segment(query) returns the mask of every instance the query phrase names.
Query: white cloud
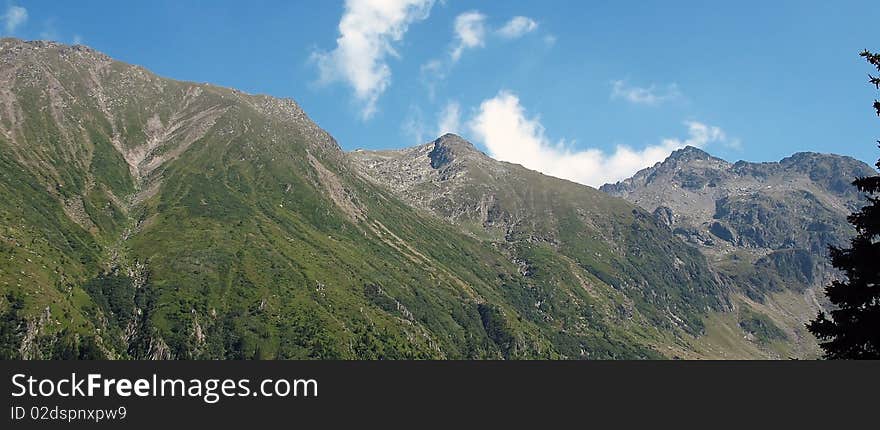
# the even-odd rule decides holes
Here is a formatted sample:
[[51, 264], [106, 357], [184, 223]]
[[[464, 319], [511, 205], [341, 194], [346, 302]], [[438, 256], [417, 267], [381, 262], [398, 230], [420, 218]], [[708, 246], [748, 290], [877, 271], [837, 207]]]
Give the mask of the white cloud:
[[511, 92], [501, 91], [496, 97], [482, 101], [478, 112], [468, 125], [472, 133], [487, 149], [492, 157], [504, 161], [513, 162], [549, 175], [596, 187], [630, 177], [639, 170], [663, 160], [675, 150], [688, 145], [702, 147], [714, 142], [722, 142], [727, 139], [720, 128], [693, 121], [684, 123], [688, 129], [688, 137], [684, 139], [664, 139], [658, 144], [639, 149], [619, 145], [610, 153], [597, 149], [573, 150], [563, 141], [554, 144], [545, 135], [545, 129], [537, 117], [528, 117], [517, 96]]
[[4, 29], [6, 34], [13, 34], [17, 28], [26, 22], [28, 18], [28, 11], [23, 7], [11, 5], [7, 9], [2, 18]]
[[460, 120], [461, 122], [460, 106], [458, 102], [450, 101], [447, 104], [441, 112], [438, 123], [437, 132], [437, 137], [447, 133], [460, 133]]
[[75, 45], [79, 45], [83, 44], [84, 40], [81, 35], [75, 33], [72, 39], [72, 43]]
[[538, 23], [529, 17], [521, 16], [516, 16], [509, 21], [501, 28], [496, 32], [501, 36], [505, 38], [512, 39], [520, 37], [537, 29]]
[[346, 0], [345, 10], [339, 24], [339, 35], [336, 48], [329, 52], [318, 52], [312, 55], [319, 69], [320, 81], [324, 83], [343, 81], [351, 86], [357, 99], [362, 105], [362, 117], [368, 120], [375, 112], [378, 99], [391, 83], [391, 70], [386, 60], [388, 56], [398, 56], [393, 44], [401, 41], [410, 24], [427, 18], [435, 0]]
[[622, 99], [634, 104], [651, 105], [657, 105], [681, 97], [681, 93], [676, 83], [670, 84], [662, 88], [659, 88], [653, 84], [647, 88], [629, 85], [625, 80], [616, 80], [612, 82], [611, 99]]
[[682, 148], [686, 146], [693, 146], [699, 148], [703, 148], [712, 143], [720, 143], [727, 145], [729, 141], [725, 133], [721, 128], [694, 121], [685, 121], [684, 124], [688, 129], [688, 138], [684, 140], [673, 138], [667, 138], [662, 140], [662, 145], [669, 147], [673, 150]]
[[456, 16], [454, 24], [455, 45], [450, 55], [453, 62], [457, 62], [465, 50], [484, 46], [486, 30], [485, 24], [486, 16], [477, 11], [469, 11]]

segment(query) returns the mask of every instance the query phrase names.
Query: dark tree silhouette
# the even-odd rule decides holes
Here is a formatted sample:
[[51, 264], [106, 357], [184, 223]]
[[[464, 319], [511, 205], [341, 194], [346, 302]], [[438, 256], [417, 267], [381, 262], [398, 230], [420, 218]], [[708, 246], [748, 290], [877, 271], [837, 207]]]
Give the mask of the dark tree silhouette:
[[[853, 183], [860, 191], [867, 194], [868, 205], [848, 217], [849, 222], [856, 228], [857, 234], [851, 241], [850, 248], [845, 249], [830, 247], [830, 253], [833, 266], [842, 271], [847, 280], [835, 281], [825, 289], [826, 295], [836, 308], [830, 312], [830, 319], [821, 311], [816, 319], [807, 324], [808, 329], [818, 338], [827, 359], [880, 359], [880, 197], [875, 197], [880, 191], [880, 175], [855, 179]], [[880, 71], [880, 55], [866, 51], [859, 54]], [[869, 75], [869, 82], [880, 91], [880, 78]], [[880, 117], [880, 101], [875, 101], [873, 106]], [[880, 170], [880, 160], [876, 166]]]

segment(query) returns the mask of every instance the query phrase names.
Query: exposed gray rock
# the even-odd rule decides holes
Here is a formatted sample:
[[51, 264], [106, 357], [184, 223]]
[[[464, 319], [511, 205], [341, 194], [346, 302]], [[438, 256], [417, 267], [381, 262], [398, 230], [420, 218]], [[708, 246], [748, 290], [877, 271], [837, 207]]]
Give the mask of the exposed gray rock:
[[[775, 283], [788, 282], [794, 288], [819, 287], [832, 275], [827, 263], [827, 245], [844, 245], [853, 232], [845, 217], [864, 202], [863, 198], [850, 183], [854, 178], [876, 173], [867, 164], [849, 157], [829, 154], [797, 153], [778, 162], [752, 163], [743, 161], [729, 163], [692, 146], [673, 152], [669, 158], [621, 182], [604, 185], [600, 190], [623, 198], [653, 212], [659, 223], [670, 225], [678, 236], [695, 245], [733, 277], [755, 279], [756, 273], [765, 273], [772, 265], [773, 271], [784, 274], [800, 273], [796, 276], [781, 275], [764, 282], [766, 289], [775, 290]], [[743, 264], [726, 264], [735, 257], [739, 263], [744, 257], [756, 267], [751, 273], [740, 273], [730, 267], [743, 268]], [[797, 251], [793, 254], [777, 254], [777, 251]]]
[[670, 228], [674, 225], [674, 215], [673, 211], [669, 208], [665, 206], [658, 206], [653, 213], [655, 220], [660, 224]]

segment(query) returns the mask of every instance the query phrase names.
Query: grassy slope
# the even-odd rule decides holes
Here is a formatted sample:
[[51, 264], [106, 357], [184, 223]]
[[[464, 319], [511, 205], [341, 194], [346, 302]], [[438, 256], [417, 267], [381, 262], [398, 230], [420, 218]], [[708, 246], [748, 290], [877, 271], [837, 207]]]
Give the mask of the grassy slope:
[[[309, 128], [260, 108], [264, 100], [219, 88], [163, 80], [134, 67], [114, 62], [95, 72], [93, 55], [54, 45], [42, 45], [7, 65], [14, 116], [3, 117], [0, 189], [7, 204], [2, 207], [2, 303], [5, 356], [84, 358], [93, 356], [171, 358], [444, 358], [607, 357], [649, 357], [657, 354], [626, 331], [607, 326], [599, 316], [587, 316], [556, 290], [553, 279], [523, 282], [515, 266], [489, 244], [459, 233], [451, 226], [415, 212], [382, 189], [351, 174], [338, 147], [319, 144]], [[133, 176], [120, 150], [128, 156], [151, 139], [148, 124], [154, 116], [164, 124], [186, 121], [219, 106], [224, 111], [185, 151], [174, 152], [196, 126], [189, 123], [152, 151], [173, 156], [145, 178]], [[534, 300], [556, 294], [559, 309], [534, 310]], [[572, 328], [574, 319], [588, 322]], [[158, 182], [157, 192], [145, 192]]]
[[[554, 214], [535, 218], [514, 233], [510, 245], [499, 245], [496, 232], [474, 235], [407, 206], [385, 189], [354, 174], [344, 154], [288, 103], [211, 86], [165, 80], [143, 70], [74, 48], [3, 40], [1, 56], [6, 87], [0, 144], [0, 217], [0, 351], [4, 357], [49, 358], [639, 358], [692, 354], [691, 334], [701, 333], [704, 312], [721, 306], [720, 294], [700, 255], [677, 242], [631, 205], [531, 172], [522, 183], [495, 184], [504, 200], [528, 212]], [[516, 259], [527, 261], [534, 273], [522, 277]], [[156, 143], [135, 167], [126, 162]], [[555, 243], [529, 239], [547, 235], [561, 239]], [[153, 170], [148, 166], [155, 157], [168, 157]]]
[[[654, 222], [649, 215], [619, 199], [612, 198], [596, 190], [488, 158], [458, 137], [446, 136], [431, 145], [398, 151], [366, 152], [351, 153], [363, 170], [381, 182], [388, 183], [417, 206], [425, 207], [442, 218], [450, 220], [460, 228], [506, 251], [510, 258], [527, 266], [532, 278], [546, 277], [555, 287], [569, 295], [582, 296], [583, 284], [599, 285], [620, 294], [597, 294], [622, 311], [602, 311], [606, 316], [619, 314], [631, 317], [636, 313], [647, 319], [648, 326], [673, 331], [679, 328], [694, 335], [702, 331], [702, 316], [707, 310], [724, 308], [724, 291], [708, 269], [706, 261], [698, 252], [683, 244]], [[428, 169], [429, 156], [446, 150], [445, 163]], [[414, 171], [410, 179], [398, 178], [398, 172]], [[537, 299], [548, 307], [553, 303]], [[620, 324], [619, 319], [612, 318], [613, 324]], [[584, 300], [596, 300], [588, 294]]]

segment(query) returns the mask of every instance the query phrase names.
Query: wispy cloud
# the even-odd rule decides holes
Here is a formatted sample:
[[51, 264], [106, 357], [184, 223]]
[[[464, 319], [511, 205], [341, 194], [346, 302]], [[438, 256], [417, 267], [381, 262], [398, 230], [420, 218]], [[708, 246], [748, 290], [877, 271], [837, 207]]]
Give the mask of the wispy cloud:
[[728, 139], [720, 128], [693, 121], [685, 122], [688, 137], [662, 139], [660, 143], [639, 149], [618, 145], [612, 153], [595, 148], [574, 150], [564, 140], [554, 144], [545, 134], [545, 130], [538, 117], [529, 117], [515, 94], [502, 90], [495, 97], [482, 101], [477, 113], [468, 123], [468, 127], [478, 141], [484, 144], [492, 157], [501, 160], [516, 163], [544, 173], [595, 187], [628, 178], [638, 171], [665, 159], [675, 150], [688, 146], [703, 147], [715, 142], [724, 142]]
[[436, 115], [436, 125], [431, 125], [430, 121], [426, 121], [423, 113], [420, 107], [414, 105], [410, 107], [409, 111], [404, 121], [401, 125], [401, 133], [407, 137], [414, 144], [420, 144], [426, 141], [447, 133], [460, 133], [462, 128], [461, 123], [461, 108], [459, 103], [453, 100], [448, 102], [440, 112]]
[[53, 16], [44, 21], [43, 25], [43, 29], [40, 31], [39, 36], [41, 40], [45, 40], [58, 41], [60, 38], [55, 24], [56, 20]]
[[682, 95], [677, 85], [673, 83], [662, 87], [659, 87], [653, 84], [647, 87], [634, 86], [623, 80], [616, 80], [611, 83], [612, 87], [611, 98], [615, 100], [621, 99], [634, 104], [649, 105], [658, 105], [662, 103], [680, 98]]
[[459, 103], [455, 101], [449, 101], [440, 113], [436, 135], [439, 136], [448, 133], [460, 133], [461, 112]]
[[741, 140], [737, 138], [729, 138], [722, 142], [722, 146], [730, 150], [739, 152], [743, 150], [743, 146]]
[[376, 112], [378, 99], [384, 93], [391, 83], [391, 69], [387, 62], [387, 56], [398, 57], [394, 45], [402, 40], [410, 24], [427, 18], [435, 0], [346, 0], [344, 12], [339, 24], [339, 35], [336, 48], [328, 52], [315, 52], [312, 57], [319, 69], [320, 82], [325, 83], [340, 81], [347, 83], [354, 91], [355, 98], [361, 105], [361, 117], [368, 120]]
[[473, 10], [460, 14], [455, 18], [453, 26], [453, 40], [449, 48], [448, 56], [432, 59], [420, 66], [420, 78], [428, 90], [429, 99], [433, 101], [435, 97], [438, 84], [445, 80], [454, 65], [459, 61], [466, 50], [485, 46], [486, 38], [486, 16], [478, 11]]
[[5, 34], [14, 34], [17, 29], [27, 21], [28, 17], [28, 11], [23, 7], [14, 5], [10, 5], [2, 16], [2, 21]]
[[449, 62], [438, 59], [433, 59], [420, 66], [420, 79], [427, 89], [429, 100], [433, 102], [436, 96], [437, 87], [446, 77], [451, 67]]
[[[488, 17], [475, 9], [456, 16], [453, 26], [453, 39], [450, 45], [448, 56], [431, 59], [420, 67], [421, 79], [428, 89], [429, 98], [433, 101], [438, 84], [445, 80], [454, 66], [462, 57], [467, 50], [485, 47], [490, 36], [494, 34], [501, 38], [512, 39], [520, 37], [537, 29], [538, 23], [531, 18], [522, 16], [517, 16], [511, 19], [502, 27], [493, 31], [487, 23]], [[544, 40], [548, 47], [555, 43], [555, 36], [547, 35]]]
[[417, 145], [425, 142], [428, 131], [426, 127], [423, 113], [420, 107], [415, 105], [411, 105], [405, 118], [400, 127], [401, 134], [406, 137], [410, 144]]
[[455, 18], [454, 27], [454, 31], [455, 45], [452, 50], [450, 55], [453, 62], [457, 62], [465, 50], [485, 46], [486, 29], [485, 24], [486, 16], [477, 11], [470, 11], [460, 14]]
[[516, 16], [507, 22], [504, 26], [497, 30], [497, 33], [502, 37], [509, 39], [517, 38], [522, 36], [537, 29], [538, 23], [531, 18], [523, 16]]

